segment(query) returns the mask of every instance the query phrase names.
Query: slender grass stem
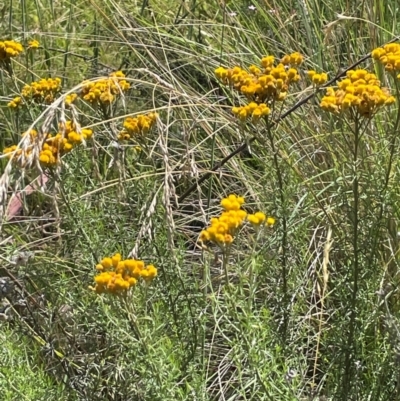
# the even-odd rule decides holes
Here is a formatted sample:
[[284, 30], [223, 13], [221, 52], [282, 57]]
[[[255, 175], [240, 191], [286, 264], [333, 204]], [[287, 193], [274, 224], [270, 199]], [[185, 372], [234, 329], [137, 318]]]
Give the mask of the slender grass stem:
[[358, 244], [359, 240], [359, 189], [358, 165], [359, 161], [359, 149], [361, 133], [359, 116], [355, 116], [354, 137], [353, 166], [353, 172], [352, 195], [354, 204], [353, 205], [353, 225], [352, 248], [353, 253], [352, 272], [352, 281], [351, 300], [349, 305], [350, 309], [350, 313], [349, 332], [345, 360], [345, 369], [342, 386], [344, 399], [347, 399], [351, 388], [352, 377], [352, 373], [356, 351], [356, 341], [355, 337], [357, 322], [356, 323], [357, 311], [357, 299], [359, 283], [359, 248]]
[[229, 262], [230, 246], [229, 246], [223, 250], [223, 269], [225, 276], [226, 285], [229, 285], [229, 279], [228, 268]]
[[278, 150], [275, 142], [273, 133], [267, 120], [267, 131], [273, 155], [273, 162], [278, 184], [280, 217], [282, 226], [281, 243], [280, 265], [281, 265], [282, 295], [283, 321], [281, 332], [284, 341], [285, 341], [288, 325], [288, 294], [287, 271], [287, 220], [285, 203], [285, 192], [283, 176], [279, 163]]
[[[215, 123], [214, 123], [212, 139], [211, 146], [211, 156], [210, 160], [211, 166], [214, 166], [215, 162], [215, 158], [216, 138], [216, 127]], [[207, 201], [207, 209], [209, 209], [211, 202], [213, 183], [213, 179], [211, 179], [208, 186]], [[223, 49], [224, 37], [225, 31], [226, 30], [222, 29], [221, 34], [221, 44], [222, 44], [220, 53], [220, 57], [222, 60]], [[225, 10], [226, 6], [224, 3], [223, 10], [223, 28], [225, 25], [225, 18], [226, 13]], [[194, 4], [195, 6], [195, 1]]]

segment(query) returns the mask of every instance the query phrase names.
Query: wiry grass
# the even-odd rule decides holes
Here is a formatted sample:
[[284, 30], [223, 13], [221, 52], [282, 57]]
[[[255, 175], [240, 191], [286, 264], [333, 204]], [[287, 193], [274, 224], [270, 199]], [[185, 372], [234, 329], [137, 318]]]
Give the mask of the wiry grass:
[[[305, 68], [326, 71], [332, 79], [376, 47], [397, 36], [399, 13], [396, 1], [379, 2], [275, 1], [253, 3], [257, 10], [249, 9], [247, 2], [120, 2], [105, 0], [62, 4], [51, 0], [6, 5], [0, 16], [0, 36], [25, 41], [37, 37], [42, 47], [15, 60], [10, 71], [1, 68], [1, 149], [21, 140], [19, 134], [31, 127], [53, 129], [68, 110], [62, 110], [62, 96], [50, 107], [33, 106], [17, 114], [5, 106], [25, 84], [40, 77], [62, 77], [64, 93], [80, 90], [83, 79], [95, 79], [121, 68], [133, 88], [105, 113], [83, 102], [78, 103], [76, 117], [82, 126], [95, 130], [94, 140], [66, 155], [60, 168], [52, 172], [15, 168], [2, 157], [1, 277], [8, 276], [17, 288], [7, 296], [11, 317], [0, 325], [4, 353], [0, 366], [0, 385], [7, 389], [6, 399], [31, 399], [142, 400], [359, 399], [389, 400], [398, 399], [398, 204], [398, 105], [381, 111], [363, 131], [355, 158], [353, 126], [320, 110], [317, 94], [268, 130], [261, 124], [241, 129], [230, 110], [244, 100], [214, 78], [215, 67], [256, 64], [262, 55], [298, 51], [306, 56]], [[221, 253], [215, 248], [203, 250], [198, 241], [198, 234], [219, 211], [219, 200], [231, 192], [245, 196], [249, 213], [260, 209], [277, 218], [277, 226], [258, 237], [246, 226], [235, 240], [229, 263], [229, 286], [225, 281]], [[95, 295], [86, 288], [92, 283], [97, 261], [117, 251], [156, 264], [159, 274], [149, 287], [137, 287], [131, 299], [122, 300]], [[125, 117], [155, 110], [160, 118], [138, 154], [133, 144], [118, 146], [115, 139]], [[47, 184], [21, 196], [23, 207], [19, 215], [7, 220], [9, 201], [42, 173], [48, 176]], [[314, 91], [304, 79], [288, 98], [276, 119]], [[12, 257], [27, 251], [35, 253], [26, 266], [11, 264]], [[368, 58], [361, 67], [373, 67], [394, 93], [399, 90]], [[212, 167], [227, 157], [223, 166]]]

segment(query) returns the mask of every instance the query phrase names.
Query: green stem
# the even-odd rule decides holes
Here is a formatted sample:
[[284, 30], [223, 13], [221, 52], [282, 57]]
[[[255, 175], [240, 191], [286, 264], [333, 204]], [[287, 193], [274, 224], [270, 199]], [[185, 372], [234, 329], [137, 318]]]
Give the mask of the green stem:
[[230, 284], [229, 283], [228, 268], [228, 263], [230, 250], [230, 246], [228, 245], [223, 251], [223, 268], [225, 276], [226, 285]]
[[282, 172], [280, 168], [278, 154], [278, 150], [275, 143], [273, 134], [270, 128], [269, 121], [267, 121], [267, 131], [273, 154], [273, 163], [274, 165], [278, 183], [280, 206], [280, 221], [282, 225], [281, 250], [280, 260], [281, 268], [282, 289], [283, 319], [283, 323], [281, 331], [283, 342], [285, 342], [288, 324], [288, 309], [289, 305], [288, 298], [287, 269], [287, 220], [285, 204], [284, 182]]
[[352, 373], [356, 351], [355, 333], [356, 329], [357, 298], [358, 292], [359, 270], [359, 249], [358, 245], [359, 229], [359, 192], [358, 165], [358, 158], [360, 138], [360, 131], [359, 118], [355, 117], [354, 140], [353, 169], [353, 179], [352, 192], [354, 204], [353, 211], [353, 227], [352, 246], [353, 254], [352, 289], [350, 307], [351, 310], [349, 328], [349, 333], [345, 358], [345, 370], [343, 380], [343, 399], [348, 399], [348, 395], [350, 391], [351, 385]]
[[248, 308], [249, 314], [252, 309], [255, 290], [254, 287], [254, 267], [256, 263], [255, 259], [253, 258], [252, 258], [250, 266], [249, 277], [249, 287], [248, 304]]
[[145, 360], [147, 361], [149, 371], [154, 373], [154, 377], [155, 377], [158, 383], [159, 388], [163, 388], [162, 387], [163, 382], [158, 370], [155, 365], [149, 348], [148, 344], [142, 334], [138, 322], [131, 296], [124, 295], [121, 299], [123, 305], [125, 310], [124, 311], [128, 320], [129, 325], [131, 328], [137, 340], [140, 344], [146, 356]]

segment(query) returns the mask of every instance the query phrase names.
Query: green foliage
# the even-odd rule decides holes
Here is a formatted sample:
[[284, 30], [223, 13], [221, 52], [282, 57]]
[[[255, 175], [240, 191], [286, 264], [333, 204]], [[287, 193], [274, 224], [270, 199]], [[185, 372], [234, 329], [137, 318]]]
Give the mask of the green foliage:
[[[399, 399], [399, 259], [398, 129], [400, 120], [398, 83], [368, 57], [359, 67], [374, 71], [398, 102], [367, 119], [338, 116], [323, 111], [318, 105], [325, 92], [314, 88], [306, 78], [306, 70], [324, 71], [331, 80], [379, 46], [391, 40], [399, 29], [398, 2], [290, 1], [249, 2], [241, 1], [128, 1], [98, 0], [71, 2], [41, 1], [8, 2], [0, 11], [0, 40], [12, 39], [24, 45], [24, 53], [0, 65], [0, 150], [21, 142], [21, 134], [34, 127], [45, 142], [44, 133], [57, 132], [66, 119], [93, 131], [93, 137], [62, 156], [59, 164], [46, 169], [37, 163], [22, 168], [1, 155], [0, 296], [0, 391], [5, 399], [53, 400], [312, 400]], [[246, 99], [214, 76], [215, 68], [247, 67], [269, 54], [280, 58], [296, 51], [305, 56], [302, 79], [281, 104], [275, 102], [270, 116], [255, 123], [239, 123], [231, 109], [246, 104]], [[95, 267], [104, 257], [120, 252], [124, 259], [137, 258], [156, 265], [159, 275], [150, 283], [140, 283], [126, 296], [99, 295], [87, 288], [94, 285]], [[277, 219], [274, 227], [255, 232], [247, 223], [240, 226], [230, 247], [199, 242], [199, 234], [220, 211], [220, 200], [230, 194], [246, 197], [246, 213], [262, 212]], [[130, 88], [116, 93], [112, 103], [100, 105], [79, 99], [72, 108], [62, 102], [72, 91], [82, 97], [85, 85], [121, 69]], [[28, 84], [47, 77], [62, 79], [62, 90], [51, 105], [35, 101], [15, 110], [6, 106]], [[145, 133], [127, 141], [117, 140], [126, 119], [152, 112], [159, 114], [156, 123]], [[34, 38], [41, 43], [38, 49], [27, 49]], [[38, 155], [43, 143], [35, 142]]]
[[46, 350], [29, 343], [17, 330], [11, 330], [3, 326], [0, 335], [2, 345], [0, 353], [0, 389], [2, 393], [2, 397], [4, 401], [12, 401], [17, 399], [30, 400], [56, 400], [66, 396], [72, 400], [76, 399], [73, 393], [62, 383], [58, 383], [39, 366], [36, 362], [41, 359], [41, 354], [45, 354]]

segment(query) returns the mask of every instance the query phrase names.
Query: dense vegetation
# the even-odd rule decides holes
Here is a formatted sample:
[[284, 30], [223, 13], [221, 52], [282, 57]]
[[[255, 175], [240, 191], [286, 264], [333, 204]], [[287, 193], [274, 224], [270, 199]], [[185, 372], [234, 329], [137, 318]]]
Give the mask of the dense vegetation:
[[396, 0], [355, 2], [342, 0], [205, 1], [23, 0], [6, 2], [0, 11], [0, 215], [0, 392], [4, 400], [388, 400], [400, 399], [399, 185], [400, 63], [399, 25], [400, 11]]

